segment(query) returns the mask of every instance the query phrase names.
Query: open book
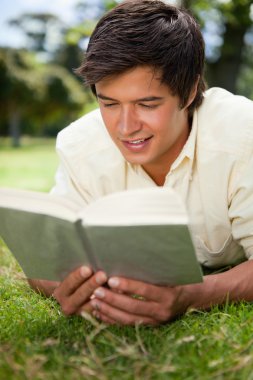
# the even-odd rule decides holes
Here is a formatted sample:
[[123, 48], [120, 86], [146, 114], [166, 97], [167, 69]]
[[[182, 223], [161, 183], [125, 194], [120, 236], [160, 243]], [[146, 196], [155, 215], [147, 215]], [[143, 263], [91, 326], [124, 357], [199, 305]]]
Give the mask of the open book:
[[0, 189], [0, 235], [19, 263], [28, 278], [33, 278], [53, 280], [62, 280], [69, 272], [82, 265], [90, 265], [95, 271], [102, 269], [110, 276], [114, 275], [127, 277], [151, 283], [163, 285], [171, 285], [193, 283], [202, 281], [201, 270], [196, 257], [188, 226], [188, 219], [186, 211], [180, 198], [172, 189], [155, 187], [121, 192], [108, 195], [97, 200], [83, 208], [77, 203], [63, 197], [42, 193], [4, 188]]

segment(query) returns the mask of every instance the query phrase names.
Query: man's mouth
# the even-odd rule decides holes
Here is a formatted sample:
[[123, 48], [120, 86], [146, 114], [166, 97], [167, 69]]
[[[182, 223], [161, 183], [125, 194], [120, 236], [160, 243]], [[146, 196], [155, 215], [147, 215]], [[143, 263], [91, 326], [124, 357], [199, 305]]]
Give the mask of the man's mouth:
[[123, 140], [122, 138], [121, 142], [125, 147], [125, 148], [134, 153], [141, 152], [145, 150], [149, 145], [149, 141], [152, 139], [153, 135], [145, 138], [141, 138], [129, 140]]
[[152, 136], [149, 137], [140, 139], [132, 140], [123, 140], [124, 143], [129, 144], [135, 145], [142, 144], [148, 140], [152, 138]]

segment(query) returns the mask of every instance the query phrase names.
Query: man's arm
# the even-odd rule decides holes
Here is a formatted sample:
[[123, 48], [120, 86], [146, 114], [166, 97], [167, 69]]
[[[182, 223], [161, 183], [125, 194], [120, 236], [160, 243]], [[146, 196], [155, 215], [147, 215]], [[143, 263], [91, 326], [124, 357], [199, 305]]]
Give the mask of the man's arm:
[[249, 260], [236, 266], [229, 270], [219, 274], [208, 275], [204, 277], [204, 282], [202, 287], [198, 284], [190, 286], [186, 289], [186, 293], [191, 301], [191, 306], [197, 308], [208, 309], [213, 305], [222, 304], [228, 301], [230, 302], [247, 301], [253, 301], [253, 260]]

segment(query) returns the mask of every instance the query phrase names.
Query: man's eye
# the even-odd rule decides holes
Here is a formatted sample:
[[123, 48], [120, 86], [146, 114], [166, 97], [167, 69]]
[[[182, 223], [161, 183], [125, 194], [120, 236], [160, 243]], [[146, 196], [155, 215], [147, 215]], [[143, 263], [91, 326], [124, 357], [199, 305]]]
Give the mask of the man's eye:
[[150, 109], [154, 109], [154, 108], [158, 107], [158, 104], [150, 104], [140, 103], [139, 105], [144, 108]]
[[104, 103], [104, 107], [107, 108], [112, 107], [118, 104], [116, 103]]

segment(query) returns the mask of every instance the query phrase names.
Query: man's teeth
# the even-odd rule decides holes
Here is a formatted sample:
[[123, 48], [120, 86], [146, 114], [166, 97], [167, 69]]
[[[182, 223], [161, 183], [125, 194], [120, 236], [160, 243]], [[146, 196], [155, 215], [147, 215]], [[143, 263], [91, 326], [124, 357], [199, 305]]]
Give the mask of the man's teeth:
[[130, 141], [131, 144], [138, 144], [143, 142], [147, 139], [142, 139], [138, 140]]

